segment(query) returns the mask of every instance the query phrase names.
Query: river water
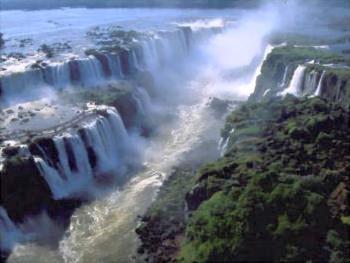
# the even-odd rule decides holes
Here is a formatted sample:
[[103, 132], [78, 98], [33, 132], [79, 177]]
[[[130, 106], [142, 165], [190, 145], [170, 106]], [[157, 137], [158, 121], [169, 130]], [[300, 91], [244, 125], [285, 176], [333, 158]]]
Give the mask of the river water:
[[[17, 245], [7, 262], [59, 263], [64, 262], [137, 262], [136, 250], [138, 241], [134, 231], [137, 224], [137, 216], [143, 214], [155, 198], [157, 191], [174, 166], [178, 165], [190, 150], [207, 141], [219, 142], [223, 119], [217, 120], [210, 114], [209, 101], [214, 96], [222, 99], [245, 100], [254, 89], [255, 81], [263, 60], [271, 49], [265, 40], [273, 29], [269, 20], [261, 13], [246, 16], [242, 10], [186, 10], [110, 9], [104, 10], [66, 9], [63, 10], [37, 11], [7, 11], [2, 14], [2, 27], [6, 36], [14, 43], [12, 48], [16, 49], [16, 39], [30, 36], [37, 45], [45, 36], [47, 41], [67, 40], [76, 31], [72, 40], [77, 42], [77, 47], [86, 43], [85, 34], [88, 29], [96, 25], [112, 24], [135, 30], [153, 30], [181, 24], [199, 28], [205, 26], [215, 26], [223, 21], [236, 22], [225, 33], [209, 38], [196, 49], [196, 53], [188, 58], [186, 70], [191, 69], [191, 74], [178, 71], [163, 76], [162, 83], [169, 89], [177, 89], [180, 84], [179, 95], [192, 97], [183, 103], [178, 102], [168, 108], [163, 106], [162, 110], [168, 110], [173, 117], [171, 121], [164, 122], [158, 134], [149, 140], [141, 143], [143, 148], [143, 169], [137, 174], [121, 189], [116, 189], [103, 197], [76, 210], [73, 215], [69, 227], [58, 244], [32, 243]], [[16, 18], [29, 25], [25, 33], [14, 21]], [[186, 78], [176, 83], [170, 82], [176, 79], [182, 79], [186, 74]], [[34, 47], [28, 47], [28, 53]]]

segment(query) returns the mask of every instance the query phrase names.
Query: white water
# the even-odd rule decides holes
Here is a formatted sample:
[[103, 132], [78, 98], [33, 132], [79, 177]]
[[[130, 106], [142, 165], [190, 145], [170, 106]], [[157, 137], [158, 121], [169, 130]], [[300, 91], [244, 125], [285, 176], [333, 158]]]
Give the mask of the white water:
[[[157, 33], [149, 34], [148, 38], [140, 42], [135, 41], [135, 45], [138, 47], [143, 61], [141, 61], [137, 58], [135, 48], [131, 48], [127, 53], [127, 58], [122, 66], [120, 54], [109, 53], [103, 55], [106, 59], [106, 65], [93, 56], [77, 58], [74, 59], [74, 65], [66, 61], [50, 64], [47, 68], [34, 70], [26, 68], [22, 71], [7, 71], [0, 75], [0, 81], [2, 92], [0, 99], [8, 104], [12, 101], [24, 101], [40, 97], [43, 89], [50, 89], [55, 90], [78, 86], [87, 88], [101, 85], [105, 85], [113, 80], [117, 80], [133, 73], [137, 70], [149, 70], [156, 73], [165, 66], [175, 61], [179, 64], [187, 57], [190, 51], [191, 47], [209, 38], [217, 32], [210, 28], [203, 28], [202, 31], [193, 31], [183, 28], [177, 28], [171, 31], [161, 31]], [[112, 76], [107, 76], [104, 71], [103, 66], [107, 67]], [[74, 78], [71, 76], [74, 71]]]
[[[89, 194], [93, 195], [96, 190], [94, 184], [94, 176], [113, 174], [118, 181], [118, 176], [124, 176], [132, 162], [128, 161], [126, 157], [131, 153], [135, 154], [132, 144], [119, 115], [113, 109], [108, 109], [106, 117], [99, 117], [83, 128], [86, 138], [86, 144], [77, 132], [72, 132], [58, 136], [53, 139], [58, 155], [58, 169], [52, 167], [53, 161], [39, 145], [43, 156], [35, 156], [35, 160], [42, 175], [46, 180], [53, 194], [54, 199], [60, 199], [83, 193], [85, 195]], [[97, 162], [97, 166], [93, 167], [88, 156], [87, 147], [91, 147], [96, 156]], [[70, 166], [69, 157], [73, 160], [74, 164]]]
[[[173, 118], [161, 124], [161, 132], [144, 146], [144, 169], [139, 173], [123, 188], [116, 189], [103, 198], [77, 209], [72, 217], [72, 221], [58, 247], [48, 247], [33, 243], [18, 244], [9, 258], [9, 262], [130, 262], [137, 246], [137, 240], [134, 230], [137, 223], [137, 215], [142, 214], [152, 202], [160, 186], [173, 167], [181, 162], [188, 152], [205, 140], [218, 142], [223, 120], [214, 120], [208, 112], [209, 97], [216, 96], [226, 99], [246, 99], [253, 90], [263, 61], [273, 48], [264, 41], [273, 28], [269, 22], [270, 14], [263, 12], [252, 16], [256, 20], [253, 24], [249, 19], [235, 28], [205, 42], [198, 41], [195, 54], [189, 54], [186, 67], [178, 58], [178, 52], [171, 55], [172, 61], [164, 63], [162, 57], [169, 57], [164, 49], [157, 50], [156, 37], [153, 44], [142, 43], [146, 56], [145, 63], [151, 64], [160, 61], [154, 65], [157, 85], [163, 88], [163, 93], [157, 104], [146, 96], [138, 103], [140, 111], [158, 107]], [[127, 160], [116, 159], [113, 163], [110, 156], [120, 157], [119, 145], [123, 148], [123, 132], [98, 123], [97, 127], [88, 129], [89, 141], [104, 165], [97, 168], [117, 169], [118, 174], [124, 161], [133, 162], [134, 154], [129, 154]], [[61, 146], [60, 157], [63, 169], [67, 172], [69, 180], [73, 180], [73, 172], [69, 164], [61, 143], [57, 143]], [[248, 67], [243, 77], [230, 77], [229, 72]], [[65, 196], [60, 187], [56, 192], [56, 196]], [[181, 104], [181, 96], [191, 98]], [[186, 42], [182, 40], [177, 47], [183, 47]], [[199, 33], [200, 37], [208, 37], [207, 33]], [[105, 130], [114, 130], [109, 134], [105, 134]], [[248, 47], [245, 52], [241, 52], [243, 47]], [[187, 74], [192, 77], [187, 79]], [[173, 103], [168, 105], [169, 100]]]
[[304, 65], [299, 65], [295, 71], [292, 78], [291, 82], [288, 88], [283, 91], [282, 91], [281, 95], [284, 96], [288, 94], [291, 94], [297, 96], [300, 94], [302, 85], [303, 83], [304, 74], [306, 69], [306, 66]]
[[317, 88], [314, 94], [316, 96], [320, 96], [321, 94], [322, 89], [322, 85], [325, 75], [325, 73], [327, 72], [323, 71], [317, 86]]
[[284, 72], [282, 81], [280, 85], [280, 87], [284, 87], [286, 84], [288, 71], [289, 69], [289, 65], [287, 65]]
[[[8, 216], [7, 212], [1, 207], [0, 208], [0, 232], [1, 236], [0, 241], [0, 247], [6, 249], [10, 249], [18, 242], [23, 241], [23, 237], [21, 232]], [[6, 235], [6, 238], [2, 237]]]

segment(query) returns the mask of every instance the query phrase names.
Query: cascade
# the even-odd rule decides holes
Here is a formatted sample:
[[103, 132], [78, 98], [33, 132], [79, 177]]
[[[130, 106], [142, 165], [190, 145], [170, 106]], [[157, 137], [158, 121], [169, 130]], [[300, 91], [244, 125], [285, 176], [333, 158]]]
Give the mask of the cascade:
[[302, 65], [299, 65], [295, 71], [292, 78], [291, 82], [288, 88], [281, 92], [281, 95], [284, 96], [288, 94], [291, 94], [296, 96], [299, 95], [302, 87], [304, 77], [305, 69], [306, 71], [306, 66]]
[[282, 81], [279, 86], [282, 87], [284, 87], [286, 85], [288, 70], [289, 72], [289, 65], [287, 65], [284, 72]]
[[135, 91], [132, 96], [136, 102], [138, 109], [138, 113], [142, 116], [144, 117], [149, 115], [151, 107], [151, 99], [145, 89], [138, 87], [135, 90]]
[[38, 69], [29, 69], [22, 72], [8, 74], [0, 76], [0, 99], [18, 97], [27, 98], [26, 95], [31, 94], [36, 98], [41, 96], [40, 88], [50, 88], [56, 90], [61, 90], [68, 87], [80, 86], [87, 87], [93, 87], [112, 79], [119, 79], [136, 71], [144, 69], [151, 70], [156, 69], [186, 56], [193, 45], [221, 31], [217, 28], [203, 28], [194, 30], [189, 27], [180, 26], [175, 31], [162, 31], [142, 40], [135, 42], [135, 46], [119, 53], [96, 53], [88, 57], [57, 63]]
[[120, 59], [118, 55], [114, 53], [110, 54], [107, 54], [108, 63], [111, 71], [112, 78], [118, 79], [119, 78], [123, 78], [124, 76], [121, 68], [121, 64]]
[[58, 89], [62, 89], [67, 87], [71, 84], [70, 79], [70, 72], [69, 63], [66, 62], [55, 65], [46, 67], [44, 70], [44, 78], [45, 82], [54, 87]]
[[44, 86], [44, 78], [41, 70], [37, 70], [33, 70], [21, 72], [18, 72], [11, 74], [6, 75], [1, 77], [0, 82], [1, 80], [1, 85], [2, 92], [1, 96], [6, 97], [13, 97], [20, 93], [28, 90], [32, 93], [34, 93], [38, 87]]
[[320, 96], [322, 91], [322, 85], [325, 75], [325, 73], [327, 72], [323, 71], [317, 86], [317, 88], [314, 94], [316, 96]]
[[317, 88], [317, 84], [318, 72], [314, 70], [312, 70], [312, 71], [307, 74], [306, 74], [305, 78], [304, 87], [302, 92], [304, 93], [302, 94], [310, 94], [314, 93]]
[[219, 147], [218, 147], [220, 154], [220, 155], [222, 158], [225, 154], [227, 150], [230, 140], [232, 134], [234, 133], [235, 129], [233, 128], [229, 133], [229, 134], [226, 139], [222, 137], [219, 142]]
[[8, 216], [7, 212], [0, 205], [0, 247], [1, 249], [6, 251], [10, 251], [15, 244], [16, 243], [23, 240], [23, 236], [21, 232]]
[[53, 194], [55, 199], [61, 199], [82, 192], [88, 191], [93, 185], [94, 179], [101, 175], [109, 174], [119, 176], [123, 174], [129, 164], [124, 162], [125, 157], [132, 148], [127, 147], [129, 139], [122, 121], [117, 112], [111, 109], [107, 109], [104, 116], [100, 116], [90, 124], [88, 124], [78, 132], [73, 132], [54, 137], [53, 140], [56, 153], [50, 154], [42, 146], [38, 145], [39, 153], [35, 152], [34, 158], [40, 172], [48, 184]]
[[96, 58], [92, 57], [89, 57], [85, 59], [78, 60], [79, 67], [81, 75], [81, 82], [83, 86], [87, 86], [87, 87], [96, 85], [97, 84], [105, 79], [105, 75], [103, 71], [101, 63]]

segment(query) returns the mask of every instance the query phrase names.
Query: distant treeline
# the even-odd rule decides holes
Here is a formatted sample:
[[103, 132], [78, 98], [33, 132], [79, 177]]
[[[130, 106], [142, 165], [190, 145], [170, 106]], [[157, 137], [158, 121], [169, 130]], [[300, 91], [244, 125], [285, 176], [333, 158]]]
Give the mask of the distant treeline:
[[253, 7], [263, 0], [2, 0], [0, 8], [3, 9], [47, 9], [65, 7], [78, 7], [97, 8], [120, 7], [174, 7], [189, 8], [193, 7], [202, 8], [220, 8], [240, 6], [245, 7]]

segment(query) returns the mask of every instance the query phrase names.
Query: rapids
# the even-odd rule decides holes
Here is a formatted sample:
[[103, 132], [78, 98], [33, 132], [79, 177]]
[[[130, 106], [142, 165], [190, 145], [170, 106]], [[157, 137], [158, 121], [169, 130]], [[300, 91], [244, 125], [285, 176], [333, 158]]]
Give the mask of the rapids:
[[[134, 19], [118, 21], [124, 25], [146, 28], [140, 24], [143, 20], [153, 28], [180, 26], [190, 27], [195, 37], [192, 50], [187, 49], [188, 41], [180, 31], [175, 32], [168, 38], [162, 38], [160, 48], [154, 41], [159, 40], [159, 36], [140, 43], [143, 51], [143, 59], [139, 60], [137, 52], [129, 52], [129, 59], [135, 68], [145, 67], [152, 73], [158, 93], [156, 97], [151, 99], [142, 87], [137, 88], [135, 94], [139, 111], [147, 113], [160, 112], [170, 117], [160, 123], [157, 134], [149, 139], [140, 139], [126, 131], [117, 113], [109, 110], [107, 119], [99, 119], [87, 127], [90, 146], [94, 149], [101, 162], [96, 169], [106, 169], [117, 172], [123, 167], [123, 161], [132, 163], [136, 155], [129, 149], [135, 144], [142, 157], [143, 168], [122, 187], [118, 185], [107, 193], [77, 209], [72, 216], [70, 224], [61, 237], [47, 243], [40, 241], [55, 226], [55, 222], [48, 222], [45, 215], [21, 226], [15, 226], [6, 219], [5, 231], [9, 235], [8, 242], [12, 245], [17, 242], [7, 262], [70, 262], [132, 262], [138, 260], [135, 253], [138, 242], [134, 230], [137, 224], [137, 216], [143, 214], [155, 197], [159, 188], [174, 166], [181, 164], [190, 150], [208, 142], [215, 142], [216, 146], [220, 139], [220, 130], [225, 119], [216, 119], [209, 108], [212, 97], [234, 100], [245, 100], [254, 89], [257, 77], [260, 73], [263, 62], [273, 48], [268, 43], [268, 36], [274, 30], [272, 21], [275, 17], [275, 13], [258, 12], [247, 17], [243, 16], [241, 11], [207, 11], [189, 10], [180, 15], [178, 10], [169, 11], [163, 10], [158, 13], [163, 14], [157, 22], [152, 16], [153, 10], [136, 11], [132, 16], [129, 10], [123, 10]], [[44, 158], [35, 159], [57, 199], [61, 198], [84, 186], [89, 180], [79, 181], [82, 177], [91, 179], [93, 175], [92, 168], [83, 146], [84, 142], [77, 134], [71, 133], [65, 139], [59, 136], [54, 138], [61, 166], [53, 171], [49, 161]], [[82, 72], [79, 76], [79, 81], [88, 85], [96, 80], [104, 82], [108, 80], [96, 59], [88, 57], [77, 61]], [[63, 86], [71, 81], [65, 63], [60, 63], [55, 73], [51, 72], [51, 82], [58, 86]], [[110, 70], [113, 75], [123, 77], [120, 60], [109, 57]], [[67, 144], [75, 145], [71, 151], [79, 165], [74, 170], [67, 155]], [[222, 26], [226, 22], [230, 22], [224, 31], [207, 34], [212, 27]], [[120, 11], [105, 10], [105, 15], [110, 18]], [[34, 222], [47, 222], [42, 224], [41, 231], [33, 227]], [[80, 32], [92, 24], [84, 24], [80, 27], [73, 27]], [[87, 15], [91, 10], [76, 10], [78, 16], [82, 12]], [[68, 180], [61, 181], [58, 171], [65, 175]], [[219, 157], [220, 151], [216, 149], [210, 154]], [[0, 210], [2, 217], [8, 219], [4, 211]], [[42, 36], [46, 32], [39, 32], [36, 38]], [[220, 153], [224, 153], [225, 148], [223, 144]], [[230, 52], [225, 51], [226, 47], [230, 47]], [[236, 71], [244, 72], [237, 76]], [[62, 37], [67, 33], [63, 29]], [[68, 10], [70, 15], [75, 10]], [[96, 13], [103, 15], [103, 10]], [[56, 11], [50, 10], [46, 15]], [[246, 52], [242, 52], [242, 48], [246, 48]], [[32, 81], [36, 85], [37, 79]]]

